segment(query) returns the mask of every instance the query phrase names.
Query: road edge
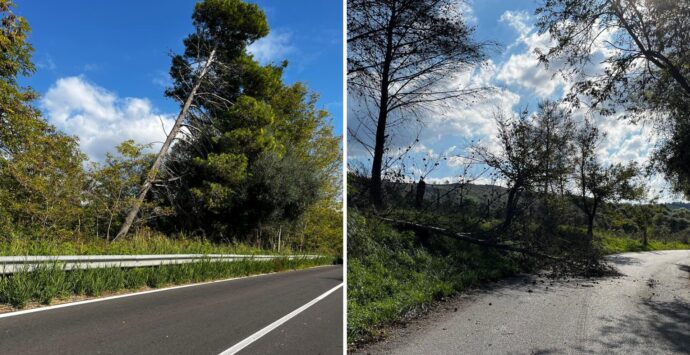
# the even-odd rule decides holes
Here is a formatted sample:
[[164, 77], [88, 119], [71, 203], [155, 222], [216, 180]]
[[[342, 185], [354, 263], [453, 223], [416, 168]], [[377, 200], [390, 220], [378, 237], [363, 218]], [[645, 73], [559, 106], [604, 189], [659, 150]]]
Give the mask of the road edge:
[[54, 305], [40, 306], [36, 308], [0, 313], [0, 318], [6, 318], [44, 311], [76, 306], [86, 304], [142, 295], [184, 288], [231, 281], [266, 276], [275, 274], [286, 273], [334, 266], [336, 265], [318, 265], [315, 266], [293, 270], [272, 271], [272, 272], [256, 274], [202, 282], [194, 283], [190, 283], [142, 291], [131, 292], [103, 297], [95, 297], [80, 301], [63, 303]]

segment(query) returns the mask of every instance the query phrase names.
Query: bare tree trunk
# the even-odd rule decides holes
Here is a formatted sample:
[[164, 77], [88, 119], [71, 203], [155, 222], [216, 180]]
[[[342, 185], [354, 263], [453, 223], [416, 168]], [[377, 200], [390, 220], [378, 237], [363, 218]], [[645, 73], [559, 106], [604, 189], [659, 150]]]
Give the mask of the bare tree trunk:
[[279, 227], [278, 238], [278, 242], [277, 251], [280, 252], [281, 246], [281, 237], [282, 231], [282, 227], [283, 226]]
[[110, 233], [113, 217], [113, 213], [111, 213], [108, 223], [107, 231], [106, 236], [106, 240], [109, 241], [110, 239]]
[[137, 215], [142, 205], [144, 200], [154, 181], [170, 146], [180, 130], [185, 117], [201, 84], [203, 78], [212, 64], [215, 56], [216, 48], [211, 51], [208, 59], [199, 75], [195, 84], [187, 98], [179, 114], [171, 131], [168, 135], [156, 158], [155, 162], [151, 168], [136, 200], [132, 208], [127, 215], [126, 219], [117, 235], [113, 239], [113, 241], [122, 236], [126, 236]]
[[383, 207], [382, 179], [383, 157], [385, 149], [386, 133], [385, 133], [388, 115], [389, 97], [389, 73], [392, 61], [393, 31], [393, 26], [389, 24], [386, 35], [386, 51], [383, 66], [382, 79], [380, 89], [379, 114], [377, 123], [374, 152], [371, 174], [370, 189], [370, 194], [373, 204], [377, 207]]
[[415, 200], [415, 208], [417, 209], [421, 209], [423, 205], [423, 202], [426, 188], [426, 184], [422, 178], [421, 177], [417, 185]]
[[517, 201], [519, 197], [518, 192], [519, 187], [516, 182], [509, 190], [506, 206], [504, 220], [501, 226], [501, 231], [506, 232], [512, 223], [517, 207]]
[[593, 240], [593, 233], [594, 215], [592, 214], [588, 216], [587, 237], [589, 243], [590, 242]]

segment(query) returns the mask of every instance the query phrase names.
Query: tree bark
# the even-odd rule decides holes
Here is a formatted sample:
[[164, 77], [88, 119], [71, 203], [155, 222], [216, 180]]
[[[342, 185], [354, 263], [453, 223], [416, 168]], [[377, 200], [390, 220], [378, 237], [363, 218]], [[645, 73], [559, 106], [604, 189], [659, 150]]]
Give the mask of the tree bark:
[[507, 231], [511, 224], [516, 212], [518, 199], [519, 198], [518, 193], [521, 183], [520, 181], [516, 181], [516, 182], [509, 190], [506, 205], [504, 220], [501, 226], [500, 230], [503, 232]]
[[591, 242], [593, 239], [593, 230], [594, 216], [592, 215], [588, 215], [588, 219], [587, 236], [589, 242]]
[[171, 131], [168, 135], [157, 156], [137, 197], [132, 208], [129, 212], [120, 230], [113, 240], [126, 235], [131, 227], [140, 209], [147, 194], [155, 180], [164, 158], [167, 154], [169, 148], [179, 132], [185, 117], [201, 84], [203, 78], [207, 73], [215, 58], [216, 48], [213, 48], [202, 70], [197, 78], [196, 82], [186, 100], [179, 114]]
[[393, 35], [393, 17], [396, 15], [393, 13], [386, 32], [386, 51], [383, 63], [381, 84], [380, 89], [379, 112], [377, 123], [373, 161], [372, 166], [370, 188], [370, 194], [373, 204], [377, 207], [383, 207], [382, 179], [381, 177], [382, 171], [383, 156], [385, 148], [386, 133], [385, 132], [387, 123], [389, 92], [389, 76], [392, 59]]
[[587, 235], [588, 241], [590, 245], [593, 240], [593, 227], [598, 205], [598, 200], [597, 202], [596, 197], [594, 197], [594, 199], [591, 211], [587, 213], [588, 219], [588, 224]]
[[423, 179], [420, 179], [417, 185], [416, 191], [415, 202], [415, 206], [417, 209], [421, 209], [423, 205], [424, 197], [426, 188], [426, 184]]

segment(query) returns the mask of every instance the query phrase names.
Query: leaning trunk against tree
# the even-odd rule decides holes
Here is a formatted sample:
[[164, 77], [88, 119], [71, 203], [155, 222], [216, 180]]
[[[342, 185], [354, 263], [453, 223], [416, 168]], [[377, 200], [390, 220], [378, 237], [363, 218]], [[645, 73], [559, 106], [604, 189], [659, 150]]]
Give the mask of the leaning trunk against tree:
[[113, 240], [126, 235], [131, 227], [140, 210], [146, 196], [157, 176], [164, 159], [170, 147], [180, 130], [183, 122], [201, 84], [204, 77], [213, 63], [216, 50], [215, 47], [210, 53], [209, 57], [198, 76], [196, 81], [179, 114], [172, 129], [168, 135], [157, 156], [143, 184], [131, 210], [129, 212], [120, 230]]

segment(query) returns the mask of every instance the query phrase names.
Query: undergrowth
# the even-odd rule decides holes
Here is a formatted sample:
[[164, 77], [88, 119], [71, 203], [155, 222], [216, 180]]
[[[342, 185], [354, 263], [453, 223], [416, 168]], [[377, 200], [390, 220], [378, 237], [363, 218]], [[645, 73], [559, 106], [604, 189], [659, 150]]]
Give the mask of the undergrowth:
[[416, 312], [433, 302], [489, 280], [496, 280], [516, 273], [521, 270], [516, 263], [503, 255], [468, 244], [437, 236], [433, 237], [433, 244], [423, 246], [413, 232], [401, 232], [383, 223], [368, 219], [351, 210], [348, 214], [348, 295], [347, 299], [348, 315], [348, 342], [353, 343], [369, 342], [379, 337], [380, 329]]
[[271, 250], [263, 249], [240, 243], [213, 243], [203, 239], [197, 239], [180, 236], [173, 238], [158, 234], [138, 234], [130, 237], [117, 240], [113, 242], [109, 242], [102, 238], [61, 239], [57, 238], [34, 238], [23, 236], [10, 235], [0, 239], [0, 256], [33, 255], [117, 255], [150, 254], [292, 254], [291, 250], [282, 249], [280, 253]]

